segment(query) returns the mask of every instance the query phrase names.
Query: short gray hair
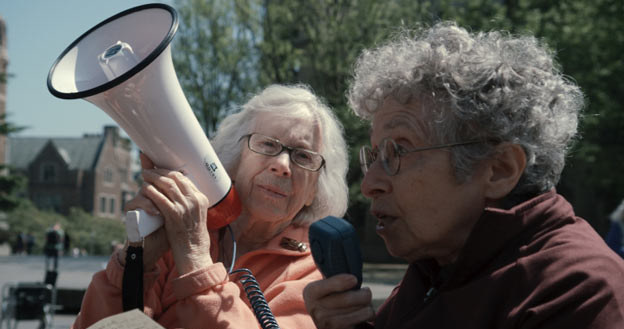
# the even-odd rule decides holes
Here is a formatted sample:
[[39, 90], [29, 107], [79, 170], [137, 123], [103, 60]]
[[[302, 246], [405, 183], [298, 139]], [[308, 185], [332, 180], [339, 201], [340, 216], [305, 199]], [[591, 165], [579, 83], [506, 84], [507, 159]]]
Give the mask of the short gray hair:
[[508, 142], [521, 145], [527, 154], [527, 165], [521, 179], [509, 196], [533, 195], [551, 189], [557, 184], [565, 163], [565, 156], [571, 145], [577, 132], [579, 116], [584, 104], [584, 97], [578, 86], [561, 74], [551, 52], [535, 38], [530, 36], [514, 36], [501, 32], [471, 33], [452, 22], [441, 22], [432, 27], [401, 31], [387, 43], [375, 49], [364, 51], [357, 61], [353, 81], [348, 92], [349, 103], [358, 116], [369, 119], [386, 97], [391, 96], [404, 103], [412, 99], [419, 99], [431, 106], [427, 125], [431, 143], [457, 142], [477, 139], [491, 142], [452, 148], [456, 177], [460, 182], [468, 179], [476, 163], [491, 155], [497, 143]]
[[317, 192], [312, 205], [303, 207], [292, 222], [299, 225], [308, 225], [317, 220], [329, 215], [340, 217], [346, 212], [348, 200], [348, 188], [346, 180], [346, 175], [348, 168], [348, 156], [346, 143], [343, 135], [343, 127], [331, 110], [304, 84], [287, 86], [283, 85], [271, 85], [258, 94], [254, 96], [236, 113], [230, 115], [222, 121], [211, 143], [227, 171], [231, 173], [238, 165], [244, 143], [238, 143], [241, 137], [252, 132], [255, 121], [260, 113], [269, 113], [292, 117], [300, 115], [303, 111], [312, 113], [321, 131], [322, 147], [319, 152], [325, 158], [325, 166], [320, 171], [317, 184]]

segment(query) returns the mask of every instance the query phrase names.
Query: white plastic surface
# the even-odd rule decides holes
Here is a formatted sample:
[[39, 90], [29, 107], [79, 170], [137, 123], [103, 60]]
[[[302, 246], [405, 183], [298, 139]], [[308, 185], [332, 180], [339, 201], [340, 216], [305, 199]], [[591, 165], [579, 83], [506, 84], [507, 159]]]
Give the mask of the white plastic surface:
[[[85, 98], [108, 114], [127, 134], [143, 153], [153, 161], [156, 167], [183, 171], [200, 191], [208, 197], [212, 206], [221, 200], [231, 188], [232, 182], [209, 142], [185, 97], [176, 75], [171, 57], [170, 44], [157, 58], [142, 70], [114, 87]], [[51, 82], [54, 89], [66, 93], [77, 93], [96, 88], [117, 78], [145, 61], [155, 52], [171, 31], [173, 18], [169, 11], [158, 8], [151, 8], [134, 12], [111, 21], [93, 30], [64, 55], [51, 74]], [[128, 237], [134, 239], [144, 237], [162, 225], [163, 221], [140, 210], [127, 215], [126, 225], [129, 230]], [[122, 45], [124, 50], [107, 60], [102, 61], [100, 57], [115, 45]]]
[[153, 216], [147, 213], [141, 209], [130, 211], [126, 212], [126, 217], [125, 221], [128, 238], [130, 242], [139, 242], [147, 236], [155, 231], [164, 224], [163, 218], [159, 216]]

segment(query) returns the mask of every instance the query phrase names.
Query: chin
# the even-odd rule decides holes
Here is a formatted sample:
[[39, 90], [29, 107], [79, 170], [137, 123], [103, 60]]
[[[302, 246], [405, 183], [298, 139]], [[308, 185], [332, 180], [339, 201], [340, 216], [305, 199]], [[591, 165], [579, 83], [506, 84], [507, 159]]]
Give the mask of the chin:
[[402, 246], [397, 246], [389, 245], [386, 241], [386, 249], [388, 252], [392, 257], [404, 260], [408, 262], [411, 262], [419, 260], [423, 258], [423, 255], [422, 255], [415, 253], [411, 250], [407, 250], [403, 248], [400, 247]]
[[404, 259], [405, 258], [401, 256], [402, 254], [403, 253], [399, 252], [399, 248], [390, 244], [384, 239], [386, 249], [391, 256], [396, 258], [400, 258]]

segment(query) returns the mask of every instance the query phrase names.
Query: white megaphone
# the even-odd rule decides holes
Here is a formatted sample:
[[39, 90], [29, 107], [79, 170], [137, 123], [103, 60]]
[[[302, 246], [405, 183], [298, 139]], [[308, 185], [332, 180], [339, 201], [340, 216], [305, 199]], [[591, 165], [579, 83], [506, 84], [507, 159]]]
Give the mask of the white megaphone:
[[[170, 44], [178, 27], [177, 12], [166, 4], [148, 4], [129, 9], [110, 17], [83, 34], [64, 50], [52, 66], [47, 79], [48, 89], [54, 96], [65, 99], [83, 98], [99, 107], [115, 120], [134, 142], [158, 167], [182, 171], [206, 195], [211, 203], [208, 213], [208, 229], [215, 229], [227, 225], [240, 214], [241, 206], [231, 180], [221, 164], [184, 95], [177, 78], [171, 58]], [[164, 224], [163, 218], [151, 216], [141, 210], [126, 213], [126, 227], [129, 241], [138, 241]]]

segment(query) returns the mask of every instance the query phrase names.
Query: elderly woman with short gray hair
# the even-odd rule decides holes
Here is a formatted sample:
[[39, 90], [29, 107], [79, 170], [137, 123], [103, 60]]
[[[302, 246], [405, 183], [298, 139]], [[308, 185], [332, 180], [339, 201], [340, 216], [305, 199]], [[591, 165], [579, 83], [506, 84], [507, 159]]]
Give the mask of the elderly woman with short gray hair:
[[[142, 155], [144, 185], [137, 197], [128, 203], [127, 210], [140, 208], [151, 214], [162, 214], [165, 220], [164, 227], [144, 240], [144, 312], [166, 328], [258, 328], [261, 322], [268, 328], [313, 328], [313, 323], [305, 308], [302, 292], [306, 284], [321, 277], [308, 248], [308, 229], [310, 224], [328, 215], [341, 216], [346, 212], [348, 191], [346, 180], [348, 161], [342, 126], [328, 107], [304, 85], [285, 86], [272, 85], [253, 97], [237, 112], [224, 119], [211, 143], [231, 178], [242, 204], [242, 214], [227, 228], [210, 233], [206, 227], [208, 200], [191, 181], [177, 171], [155, 168], [149, 159]], [[74, 323], [74, 328], [85, 328], [104, 317], [122, 312], [121, 287], [127, 247], [112, 256], [105, 271], [96, 273], [86, 293], [80, 314]], [[244, 290], [239, 281], [242, 274], [248, 280]], [[249, 269], [241, 274], [232, 274], [238, 269]], [[246, 297], [247, 289], [251, 289], [251, 300]], [[259, 297], [263, 293], [266, 303]], [[248, 274], [255, 276], [255, 281]]]

